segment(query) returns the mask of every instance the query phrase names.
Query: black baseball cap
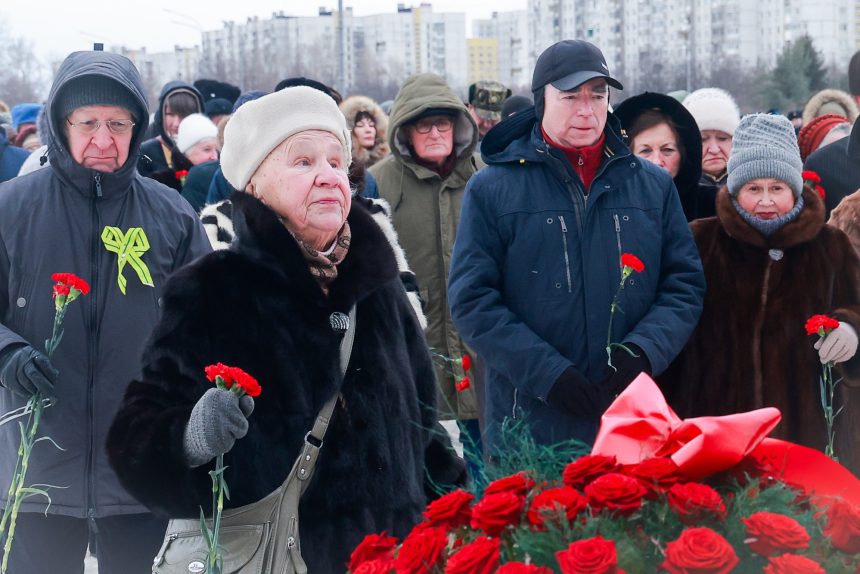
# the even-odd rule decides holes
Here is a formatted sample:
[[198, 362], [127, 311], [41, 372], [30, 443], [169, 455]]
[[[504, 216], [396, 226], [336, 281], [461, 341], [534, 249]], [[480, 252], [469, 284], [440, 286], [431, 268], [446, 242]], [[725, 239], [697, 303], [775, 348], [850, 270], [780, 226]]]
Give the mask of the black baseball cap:
[[616, 89], [623, 90], [622, 84], [610, 75], [606, 61], [600, 49], [595, 45], [583, 40], [564, 40], [554, 44], [545, 50], [539, 57], [535, 66], [532, 83], [532, 92], [536, 91], [548, 84], [552, 85], [560, 91], [569, 91], [589, 80], [600, 77], [605, 78], [608, 84]]

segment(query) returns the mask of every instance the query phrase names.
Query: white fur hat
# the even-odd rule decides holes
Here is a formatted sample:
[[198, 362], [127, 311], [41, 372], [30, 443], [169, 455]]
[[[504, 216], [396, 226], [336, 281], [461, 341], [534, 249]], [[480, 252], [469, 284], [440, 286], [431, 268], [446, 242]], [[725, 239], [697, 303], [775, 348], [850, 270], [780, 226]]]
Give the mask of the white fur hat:
[[205, 115], [198, 113], [187, 115], [181, 122], [178, 131], [176, 142], [177, 147], [181, 153], [185, 154], [192, 147], [203, 140], [211, 138], [217, 138], [218, 130], [214, 123]]
[[707, 130], [718, 130], [733, 135], [740, 121], [740, 111], [735, 101], [729, 93], [719, 88], [704, 88], [695, 91], [684, 99], [683, 104], [695, 119], [700, 131]]
[[221, 156], [222, 173], [233, 188], [240, 191], [244, 190], [254, 173], [271, 151], [292, 135], [306, 130], [320, 130], [332, 133], [340, 142], [344, 149], [344, 157], [348, 163], [351, 158], [351, 136], [344, 117], [335, 101], [329, 96], [318, 90], [305, 86], [287, 88], [246, 103], [232, 115], [224, 130], [224, 144]]

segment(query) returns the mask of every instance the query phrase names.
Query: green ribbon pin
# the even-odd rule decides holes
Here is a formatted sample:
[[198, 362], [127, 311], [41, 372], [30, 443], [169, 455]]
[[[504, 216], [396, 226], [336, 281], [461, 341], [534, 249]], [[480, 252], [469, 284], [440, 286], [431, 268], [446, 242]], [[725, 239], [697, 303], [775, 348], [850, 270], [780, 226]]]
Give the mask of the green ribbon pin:
[[126, 264], [130, 264], [137, 274], [142, 284], [151, 287], [155, 287], [147, 265], [142, 261], [141, 257], [150, 247], [147, 236], [142, 228], [131, 228], [125, 233], [117, 227], [105, 226], [101, 235], [102, 240], [107, 251], [116, 253], [118, 258], [118, 285], [122, 295], [126, 294], [127, 279], [123, 276], [123, 271]]

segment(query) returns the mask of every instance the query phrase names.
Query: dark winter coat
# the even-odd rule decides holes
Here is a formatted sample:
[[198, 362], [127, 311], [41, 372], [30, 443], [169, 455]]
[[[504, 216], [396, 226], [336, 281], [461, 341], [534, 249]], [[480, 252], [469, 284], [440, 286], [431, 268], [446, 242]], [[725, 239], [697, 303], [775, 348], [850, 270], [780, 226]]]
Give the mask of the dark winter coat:
[[[204, 109], [204, 104], [202, 96], [198, 90], [190, 84], [180, 81], [171, 81], [164, 85], [160, 94], [157, 108], [153, 122], [154, 137], [143, 142], [140, 149], [140, 157], [138, 163], [138, 169], [141, 175], [154, 178], [180, 192], [181, 186], [177, 184], [168, 176], [171, 171], [190, 169], [193, 164], [182, 155], [176, 147], [175, 143], [165, 129], [163, 123], [163, 114], [165, 101], [170, 94], [179, 90], [188, 92], [197, 98], [200, 114]], [[171, 151], [171, 161], [168, 161], [163, 149], [162, 145], [166, 145]]]
[[[693, 222], [692, 229], [702, 260], [708, 286], [702, 315], [697, 328], [681, 354], [660, 381], [670, 404], [681, 417], [731, 414], [768, 406], [780, 409], [783, 418], [771, 436], [823, 450], [826, 436], [818, 383], [821, 367], [814, 345], [816, 338], [807, 336], [803, 325], [812, 314], [828, 314], [860, 330], [860, 261], [843, 232], [824, 225], [824, 207], [817, 194], [807, 188], [803, 195], [805, 205], [798, 218], [767, 239], [740, 217], [724, 187], [717, 199], [718, 217]], [[842, 462], [849, 463], [853, 451], [857, 470], [856, 452], [860, 439], [860, 396], [860, 355], [835, 368], [834, 375], [844, 377], [843, 396], [852, 405], [839, 416]]]
[[20, 169], [23, 164], [30, 155], [28, 151], [14, 146], [9, 143], [6, 133], [4, 129], [0, 129], [0, 182], [6, 181], [17, 176]]
[[629, 279], [620, 301], [623, 311], [614, 317], [612, 341], [635, 344], [643, 350], [655, 374], [662, 372], [680, 351], [698, 319], [705, 287], [701, 265], [671, 177], [662, 169], [631, 154], [620, 138], [617, 119], [609, 116], [604, 160], [586, 197], [582, 183], [563, 153], [545, 142], [533, 109], [508, 117], [483, 139], [482, 154], [488, 166], [472, 177], [466, 191], [453, 255], [449, 291], [452, 314], [461, 335], [486, 362], [486, 441], [493, 448], [501, 422], [523, 410], [536, 440], [546, 444], [569, 438], [592, 442], [598, 425], [599, 411], [591, 418], [574, 417], [544, 402], [550, 389], [565, 369], [573, 367], [595, 384], [606, 376], [609, 309], [620, 282], [620, 256], [629, 251], [645, 263], [645, 271]]
[[804, 165], [804, 169], [814, 171], [821, 177], [821, 186], [825, 190], [826, 216], [830, 215], [844, 198], [860, 190], [860, 120], [854, 122], [850, 137], [841, 139], [826, 146], [810, 154]]
[[[478, 131], [474, 120], [462, 101], [440, 76], [427, 73], [413, 76], [406, 81], [397, 95], [392, 109], [389, 138], [392, 154], [370, 168], [369, 172], [375, 177], [380, 197], [392, 207], [392, 220], [407, 257], [415, 272], [428, 319], [427, 340], [437, 357], [436, 374], [441, 394], [440, 406], [444, 418], [475, 419], [478, 414], [474, 388], [456, 391], [456, 384], [465, 374], [455, 361], [468, 352], [451, 319], [446, 290], [451, 260], [451, 254], [460, 216], [460, 208], [468, 178], [480, 167], [473, 154], [477, 141]], [[414, 160], [404, 125], [431, 108], [452, 109], [456, 114], [453, 134], [456, 163], [452, 172], [445, 177]]]
[[[61, 374], [55, 388], [57, 403], [45, 411], [39, 434], [53, 438], [65, 451], [44, 446], [31, 458], [27, 482], [69, 487], [50, 491], [52, 501], [47, 512], [78, 517], [139, 513], [147, 510], [120, 485], [104, 451], [105, 438], [128, 382], [136, 376], [140, 352], [157, 319], [160, 299], [169, 273], [211, 250], [201, 224], [186, 202], [173, 191], [138, 175], [134, 159], [147, 124], [146, 114], [140, 111], [141, 123], [134, 131], [128, 161], [116, 172], [104, 173], [81, 167], [66, 150], [61, 117], [50, 116], [50, 166], [0, 185], [0, 351], [13, 344], [28, 343], [41, 350], [50, 336], [54, 316], [51, 275], [56, 272], [73, 272], [90, 283], [92, 292], [69, 305], [63, 326], [65, 334], [51, 361]], [[68, 57], [58, 71], [46, 108], [53, 111], [56, 96], [72, 80], [85, 75], [103, 75], [121, 83], [146, 110], [144, 88], [132, 63], [125, 57], [106, 52], [78, 52]], [[150, 246], [139, 257], [148, 269], [154, 286], [146, 286], [130, 264], [122, 269], [126, 293], [120, 292], [116, 253], [108, 251], [101, 237], [108, 225], [127, 235], [132, 228], [142, 228]], [[20, 438], [16, 423], [0, 426], [0, 494], [5, 498]], [[23, 406], [22, 399], [0, 388], [0, 413]], [[41, 497], [25, 500], [24, 511], [44, 511], [46, 504]]]
[[658, 93], [646, 92], [625, 100], [613, 111], [621, 124], [622, 128], [627, 130], [644, 111], [651, 109], [659, 110], [671, 119], [678, 134], [682, 160], [678, 174], [673, 178], [687, 221], [710, 215], [700, 215], [700, 210], [705, 211], [707, 207], [707, 197], [699, 198], [699, 183], [702, 173], [701, 159], [702, 155], [701, 135], [694, 117], [690, 113], [678, 100], [670, 96]]
[[700, 219], [717, 216], [716, 204], [718, 192], [726, 185], [728, 175], [726, 170], [718, 179], [706, 173], [702, 172], [699, 183], [696, 207], [696, 219]]
[[206, 197], [212, 180], [215, 173], [220, 167], [220, 163], [216, 160], [212, 160], [192, 167], [189, 171], [181, 191], [182, 197], [186, 199], [195, 211], [199, 213], [206, 202]]
[[[194, 517], [211, 509], [211, 464], [189, 469], [183, 455], [183, 431], [196, 402], [211, 385], [203, 375], [204, 366], [219, 361], [245, 369], [259, 380], [263, 390], [250, 417], [248, 433], [224, 456], [231, 496], [227, 507], [243, 506], [263, 497], [284, 481], [320, 408], [339, 389], [340, 395], [311, 484], [300, 502], [301, 550], [311, 573], [343, 573], [351, 550], [369, 533], [385, 531], [402, 538], [418, 520], [426, 502], [424, 493], [425, 455], [436, 420], [436, 396], [433, 367], [420, 326], [410, 308], [393, 255], [381, 230], [358, 204], [354, 204], [348, 217], [353, 243], [326, 298], [316, 283], [296, 242], [271, 210], [244, 192], [233, 196], [237, 239], [230, 249], [211, 254], [173, 276], [164, 297], [163, 315], [144, 354], [142, 378], [131, 384], [110, 433], [108, 452], [125, 486], [154, 511], [173, 516]], [[347, 312], [353, 303], [357, 304], [357, 330], [348, 372], [341, 385], [338, 357], [340, 338], [328, 321], [333, 311]], [[444, 483], [446, 471], [457, 477], [463, 468], [449, 453], [430, 473]]]

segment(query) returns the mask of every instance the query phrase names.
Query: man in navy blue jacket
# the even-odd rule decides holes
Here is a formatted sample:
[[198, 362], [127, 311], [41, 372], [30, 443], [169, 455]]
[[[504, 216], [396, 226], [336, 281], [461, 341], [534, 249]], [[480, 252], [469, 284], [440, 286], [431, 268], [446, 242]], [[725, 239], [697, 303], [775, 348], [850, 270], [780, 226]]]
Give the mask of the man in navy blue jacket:
[[[663, 371], [682, 348], [700, 316], [705, 285], [701, 263], [669, 173], [632, 155], [623, 141], [617, 120], [608, 111], [609, 87], [623, 88], [611, 75], [600, 49], [586, 41], [562, 41], [548, 48], [537, 60], [532, 85], [536, 106], [501, 123], [485, 137], [481, 153], [488, 166], [472, 177], [465, 193], [449, 278], [449, 298], [454, 321], [462, 336], [486, 362], [486, 437], [490, 455], [498, 454], [500, 424], [507, 418], [524, 417], [535, 439], [542, 444], [572, 438], [592, 442], [603, 410], [641, 371], [654, 375]], [[610, 307], [621, 280], [621, 254], [633, 253], [644, 262], [645, 270], [626, 279], [610, 334]], [[607, 340], [625, 345], [612, 347], [612, 368], [607, 353]]]

